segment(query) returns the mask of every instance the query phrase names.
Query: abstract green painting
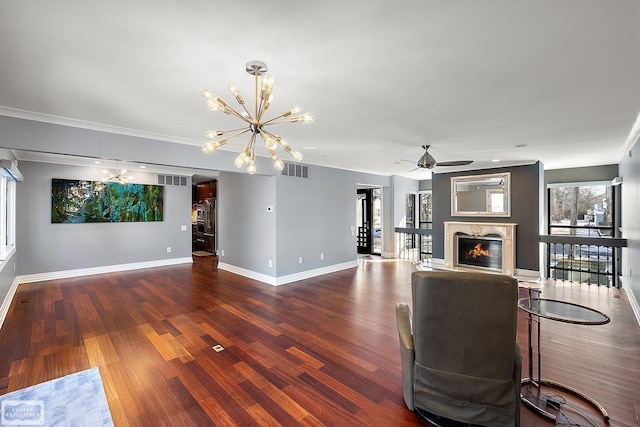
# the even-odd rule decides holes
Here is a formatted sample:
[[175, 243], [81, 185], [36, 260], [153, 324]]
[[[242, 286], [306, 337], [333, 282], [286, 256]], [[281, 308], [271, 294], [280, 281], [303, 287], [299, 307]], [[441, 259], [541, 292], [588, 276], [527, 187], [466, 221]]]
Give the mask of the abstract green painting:
[[52, 223], [82, 223], [105, 222], [138, 222], [163, 221], [163, 206], [164, 186], [139, 184], [123, 184], [112, 182], [58, 179], [52, 179]]

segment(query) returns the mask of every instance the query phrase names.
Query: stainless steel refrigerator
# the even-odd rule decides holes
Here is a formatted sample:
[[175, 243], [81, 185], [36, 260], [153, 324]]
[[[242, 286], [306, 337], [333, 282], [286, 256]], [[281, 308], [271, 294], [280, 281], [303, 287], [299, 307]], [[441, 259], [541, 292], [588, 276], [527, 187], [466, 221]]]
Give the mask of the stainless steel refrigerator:
[[203, 234], [205, 242], [204, 245], [204, 250], [215, 253], [216, 243], [215, 245], [216, 235], [216, 198], [210, 198], [204, 200], [204, 213], [203, 217], [204, 232]]

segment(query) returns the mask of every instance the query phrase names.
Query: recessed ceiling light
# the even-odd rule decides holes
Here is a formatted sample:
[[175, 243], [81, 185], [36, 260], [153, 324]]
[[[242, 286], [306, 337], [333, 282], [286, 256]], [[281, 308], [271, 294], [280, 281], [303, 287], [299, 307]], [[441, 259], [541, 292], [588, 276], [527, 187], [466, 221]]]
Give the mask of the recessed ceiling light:
[[492, 159], [491, 162], [500, 162], [500, 159]]
[[101, 161], [94, 161], [94, 164], [101, 164]]
[[317, 150], [317, 147], [313, 147], [307, 146], [308, 147], [303, 147], [303, 149], [308, 150]]
[[328, 155], [323, 155], [324, 158], [332, 158], [332, 155], [326, 154]]
[[142, 169], [146, 169], [146, 166], [145, 165], [141, 165], [140, 168]]

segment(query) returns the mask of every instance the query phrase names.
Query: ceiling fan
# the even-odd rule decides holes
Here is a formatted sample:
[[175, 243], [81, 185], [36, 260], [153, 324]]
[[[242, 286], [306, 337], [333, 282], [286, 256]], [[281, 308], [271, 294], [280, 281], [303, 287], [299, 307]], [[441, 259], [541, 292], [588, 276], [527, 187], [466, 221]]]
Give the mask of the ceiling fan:
[[422, 148], [426, 151], [420, 158], [417, 162], [417, 167], [420, 168], [431, 169], [437, 166], [463, 166], [471, 164], [474, 161], [470, 160], [453, 161], [443, 162], [437, 162], [432, 155], [428, 153], [429, 145], [423, 145]]

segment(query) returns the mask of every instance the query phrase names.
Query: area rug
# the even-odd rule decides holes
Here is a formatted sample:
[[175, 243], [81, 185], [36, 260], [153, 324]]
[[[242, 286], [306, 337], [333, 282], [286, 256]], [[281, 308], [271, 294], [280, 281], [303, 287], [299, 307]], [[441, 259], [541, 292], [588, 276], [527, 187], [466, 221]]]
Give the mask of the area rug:
[[99, 371], [97, 367], [72, 374], [0, 396], [0, 426], [92, 426], [114, 426]]

